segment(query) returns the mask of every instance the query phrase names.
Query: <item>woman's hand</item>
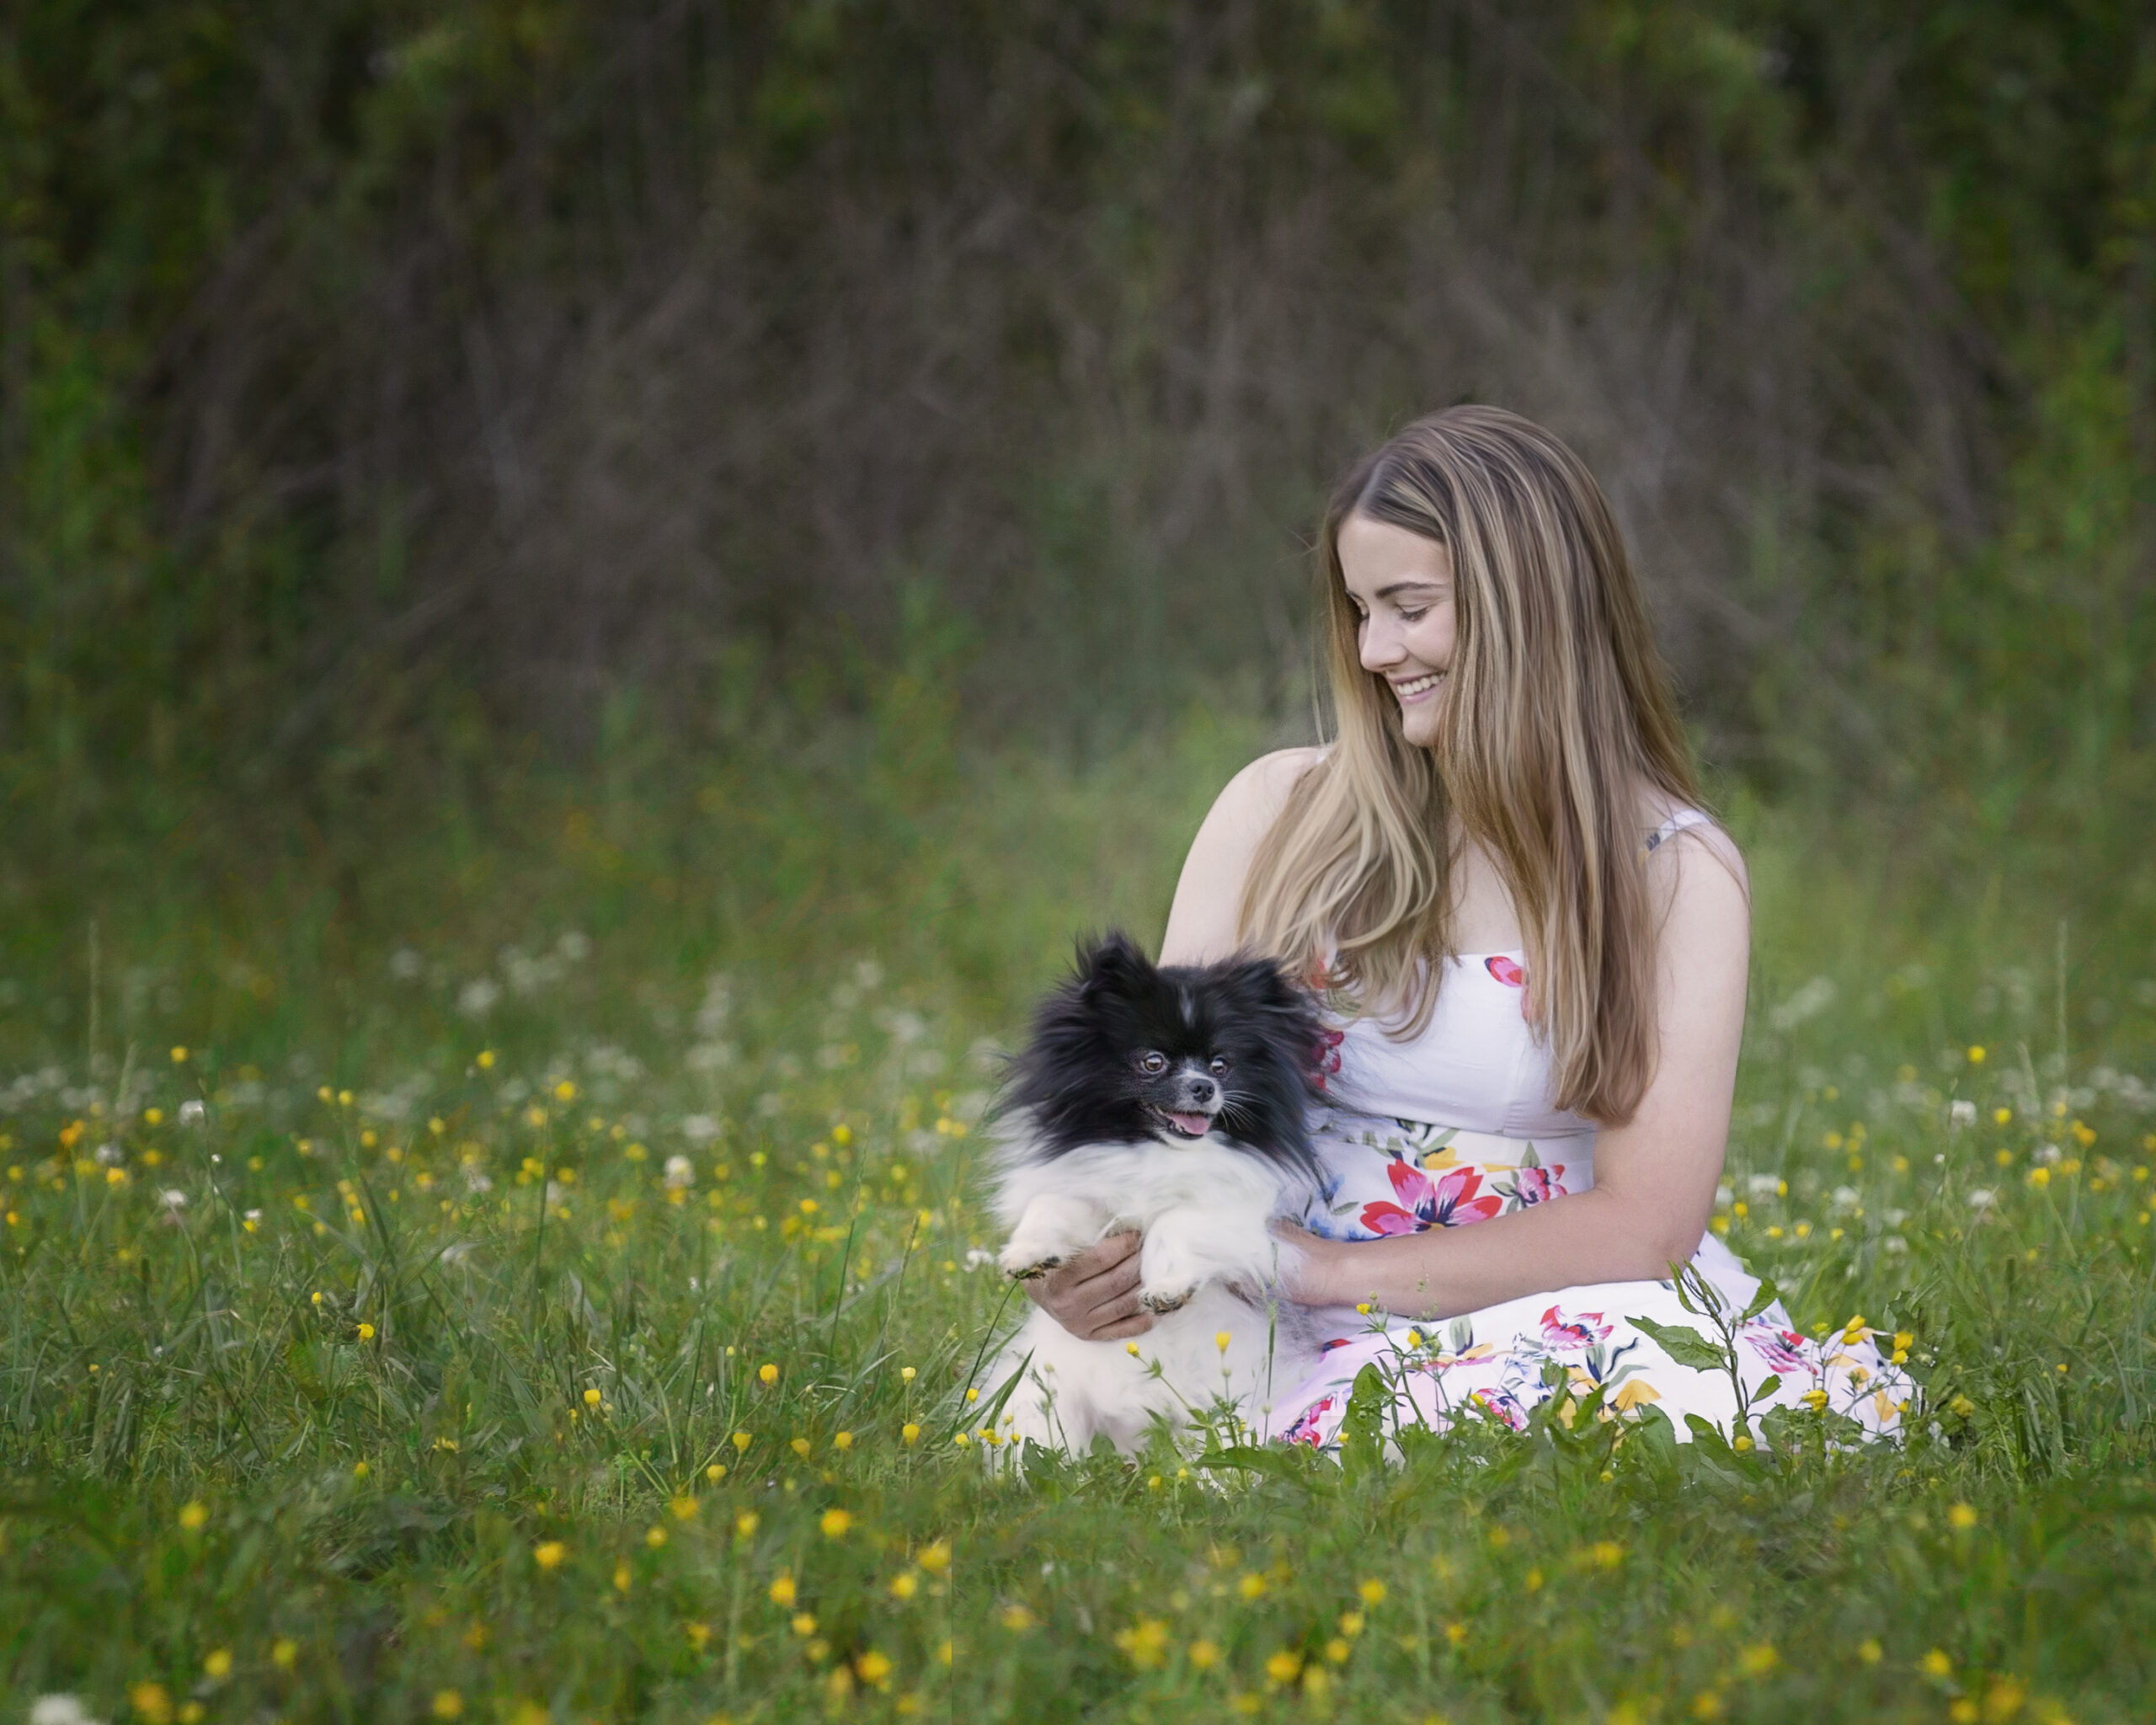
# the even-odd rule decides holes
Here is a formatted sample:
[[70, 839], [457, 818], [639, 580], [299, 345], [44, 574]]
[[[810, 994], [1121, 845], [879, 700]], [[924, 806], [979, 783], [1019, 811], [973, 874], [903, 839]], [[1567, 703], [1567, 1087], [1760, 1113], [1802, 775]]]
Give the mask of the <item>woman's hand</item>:
[[1075, 1338], [1092, 1341], [1117, 1340], [1139, 1335], [1153, 1327], [1155, 1317], [1139, 1303], [1140, 1235], [1134, 1231], [1113, 1234], [1071, 1258], [1054, 1269], [1022, 1284], [1027, 1296]]

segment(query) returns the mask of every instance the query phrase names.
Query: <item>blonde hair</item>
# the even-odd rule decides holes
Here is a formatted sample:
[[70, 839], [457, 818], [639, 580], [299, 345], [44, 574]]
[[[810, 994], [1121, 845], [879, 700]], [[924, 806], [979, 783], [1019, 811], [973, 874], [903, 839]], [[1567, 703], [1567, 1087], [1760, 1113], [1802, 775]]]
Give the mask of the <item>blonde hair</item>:
[[[1555, 436], [1514, 414], [1464, 405], [1416, 421], [1357, 464], [1337, 487], [1326, 513], [1319, 553], [1335, 739], [1299, 781], [1255, 855], [1238, 911], [1242, 938], [1322, 978], [1405, 1037], [1427, 1026], [1451, 942], [1448, 814], [1491, 856], [1519, 915], [1539, 1032], [1549, 1043], [1556, 1104], [1613, 1124], [1632, 1117], [1655, 1067], [1656, 951], [1639, 798], [1643, 787], [1679, 807], [1699, 802], [1689, 750], [1620, 532], [1601, 490], [1580, 460]], [[1453, 565], [1457, 637], [1434, 742], [1426, 749], [1406, 741], [1390, 687], [1360, 665], [1356, 611], [1343, 585], [1337, 536], [1350, 515], [1401, 527], [1449, 547]]]

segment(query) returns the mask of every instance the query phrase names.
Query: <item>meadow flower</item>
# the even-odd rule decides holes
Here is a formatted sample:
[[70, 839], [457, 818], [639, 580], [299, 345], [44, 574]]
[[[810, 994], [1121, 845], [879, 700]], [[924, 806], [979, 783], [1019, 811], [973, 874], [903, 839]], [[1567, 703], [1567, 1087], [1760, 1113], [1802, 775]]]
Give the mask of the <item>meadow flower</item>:
[[632, 1574], [629, 1563], [625, 1560], [617, 1561], [612, 1577], [613, 1586], [618, 1593], [626, 1594], [631, 1590]]
[[776, 1364], [767, 1363], [759, 1367], [757, 1375], [760, 1381], [766, 1386], [775, 1384], [779, 1377], [779, 1369]]
[[999, 1621], [1006, 1629], [1016, 1633], [1030, 1630], [1038, 1621], [1029, 1608], [1022, 1602], [1013, 1601], [1005, 1605], [999, 1614]]
[[1921, 1662], [1922, 1669], [1930, 1676], [1942, 1680], [1950, 1676], [1952, 1670], [1952, 1663], [1944, 1651], [1935, 1648], [1927, 1652]]
[[33, 1703], [28, 1718], [28, 1725], [100, 1725], [77, 1697], [71, 1694], [57, 1693], [41, 1696]]
[[203, 1503], [197, 1500], [184, 1504], [178, 1514], [178, 1523], [183, 1530], [189, 1532], [199, 1531], [208, 1521], [208, 1511]]
[[770, 1585], [768, 1595], [772, 1603], [790, 1610], [797, 1602], [798, 1594], [796, 1584], [790, 1574], [782, 1573]]
[[744, 1430], [737, 1430], [732, 1434], [731, 1440], [738, 1453], [744, 1453], [753, 1441], [751, 1434]]
[[906, 1445], [910, 1445], [916, 1442], [921, 1434], [921, 1429], [918, 1423], [909, 1421], [901, 1427], [901, 1439]]
[[1950, 1508], [1947, 1517], [1950, 1525], [1960, 1531], [1975, 1528], [1980, 1518], [1973, 1507], [1965, 1503], [1956, 1503]]
[[760, 1518], [755, 1511], [742, 1511], [737, 1514], [735, 1521], [735, 1531], [738, 1537], [744, 1540], [754, 1536], [760, 1525]]
[[820, 1519], [819, 1527], [825, 1538], [835, 1540], [843, 1538], [851, 1527], [853, 1519], [850, 1513], [841, 1509], [835, 1508], [825, 1511]]
[[458, 1690], [445, 1689], [436, 1692], [432, 1700], [431, 1712], [435, 1719], [451, 1720], [460, 1717], [464, 1711], [463, 1699]]
[[1273, 1684], [1283, 1685], [1293, 1682], [1301, 1671], [1303, 1663], [1299, 1654], [1283, 1649], [1268, 1656], [1265, 1668], [1268, 1678]]
[[169, 1695], [163, 1685], [153, 1681], [144, 1681], [131, 1685], [128, 1692], [131, 1708], [147, 1725], [168, 1725], [173, 1715]]
[[558, 1541], [542, 1541], [534, 1547], [533, 1557], [542, 1570], [551, 1572], [562, 1563], [567, 1554], [567, 1548], [564, 1543]]
[[280, 1637], [273, 1642], [270, 1652], [272, 1664], [280, 1669], [291, 1669], [296, 1663], [299, 1650], [297, 1642], [289, 1637]]
[[903, 1382], [909, 1384], [912, 1382], [917, 1375], [916, 1369], [909, 1365], [901, 1368], [899, 1375]]
[[919, 1586], [918, 1578], [910, 1572], [905, 1572], [894, 1578], [889, 1584], [889, 1590], [893, 1596], [903, 1602], [915, 1597]]
[[857, 1657], [853, 1668], [862, 1681], [879, 1689], [885, 1685], [893, 1668], [891, 1660], [880, 1651], [872, 1648]]
[[946, 1541], [937, 1540], [921, 1550], [915, 1560], [918, 1567], [931, 1574], [941, 1575], [950, 1567], [953, 1557], [951, 1546]]
[[670, 1509], [675, 1519], [685, 1521], [694, 1519], [699, 1512], [699, 1502], [694, 1496], [685, 1493], [674, 1496], [670, 1501]]
[[669, 1537], [664, 1527], [654, 1525], [646, 1530], [645, 1541], [649, 1549], [656, 1550], [662, 1548], [668, 1541]]

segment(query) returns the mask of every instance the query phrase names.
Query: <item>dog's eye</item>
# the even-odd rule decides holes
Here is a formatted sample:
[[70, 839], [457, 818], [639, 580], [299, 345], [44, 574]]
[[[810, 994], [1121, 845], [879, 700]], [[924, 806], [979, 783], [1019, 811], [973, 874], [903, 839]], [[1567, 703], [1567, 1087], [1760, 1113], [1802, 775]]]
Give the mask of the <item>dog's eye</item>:
[[1139, 1055], [1135, 1063], [1140, 1071], [1149, 1076], [1157, 1076], [1166, 1070], [1168, 1062], [1164, 1055], [1157, 1052], [1148, 1050]]
[[1217, 1055], [1210, 1060], [1209, 1070], [1215, 1078], [1225, 1076], [1231, 1068], [1233, 1063], [1228, 1057]]

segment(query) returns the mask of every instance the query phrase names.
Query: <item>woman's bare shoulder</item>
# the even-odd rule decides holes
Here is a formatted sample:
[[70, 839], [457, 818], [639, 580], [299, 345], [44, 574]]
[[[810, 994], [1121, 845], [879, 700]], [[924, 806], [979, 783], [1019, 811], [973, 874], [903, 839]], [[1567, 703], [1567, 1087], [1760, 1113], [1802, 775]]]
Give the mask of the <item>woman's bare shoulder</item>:
[[1239, 820], [1256, 820], [1268, 827], [1306, 772], [1325, 757], [1326, 749], [1314, 745], [1280, 749], [1256, 758], [1230, 779], [1214, 802], [1214, 814], [1225, 814]]
[[1227, 955], [1236, 945], [1236, 911], [1244, 879], [1260, 846], [1302, 777], [1324, 756], [1321, 748], [1305, 747], [1276, 750], [1257, 758], [1239, 772], [1219, 793], [1192, 843], [1178, 884], [1162, 948], [1162, 962], [1191, 963]]

